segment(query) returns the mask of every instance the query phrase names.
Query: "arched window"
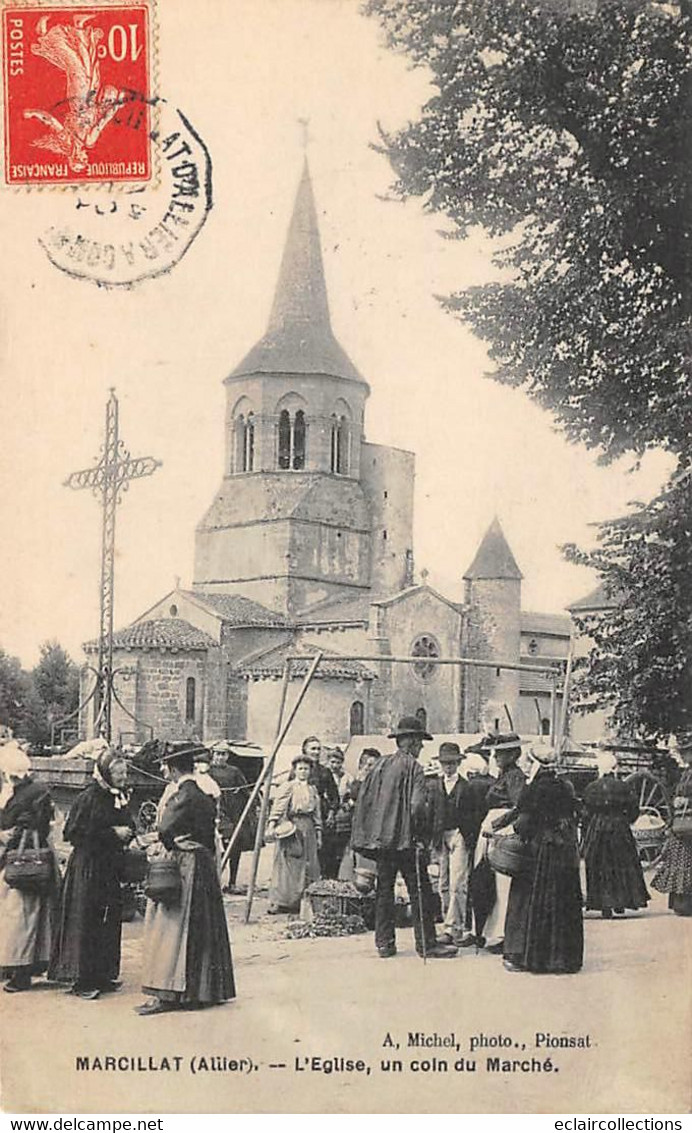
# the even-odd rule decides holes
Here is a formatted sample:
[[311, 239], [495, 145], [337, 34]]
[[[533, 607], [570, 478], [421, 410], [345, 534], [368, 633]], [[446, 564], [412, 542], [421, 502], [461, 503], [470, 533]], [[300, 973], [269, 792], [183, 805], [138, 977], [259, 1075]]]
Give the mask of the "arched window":
[[541, 720], [541, 734], [545, 736], [549, 736], [551, 728], [549, 718], [543, 717]]
[[291, 456], [291, 424], [289, 412], [285, 409], [281, 411], [279, 418], [278, 439], [278, 465], [280, 469], [289, 469]]
[[188, 677], [186, 681], [185, 712], [185, 717], [186, 723], [194, 723], [196, 716], [196, 681], [194, 677]]
[[298, 409], [292, 417], [288, 409], [282, 409], [279, 415], [278, 432], [278, 468], [286, 470], [300, 470], [305, 467], [307, 426], [303, 409]]
[[254, 462], [254, 435], [255, 429], [254, 416], [251, 411], [246, 418], [242, 413], [237, 417], [235, 423], [234, 472], [247, 472], [253, 470]]
[[333, 413], [331, 431], [331, 472], [339, 474], [348, 474], [349, 466], [349, 449], [350, 441], [348, 421], [345, 416], [338, 417]]
[[[440, 656], [439, 646], [435, 639], [430, 635], [420, 635], [413, 643], [411, 650], [411, 654], [416, 657], [427, 658], [436, 658]], [[434, 676], [437, 666], [423, 662], [413, 664], [414, 671], [419, 678], [423, 680], [429, 680]]]
[[254, 438], [255, 430], [254, 417], [251, 412], [248, 416], [245, 427], [244, 450], [244, 472], [252, 471], [254, 466]]
[[427, 731], [427, 712], [425, 707], [421, 706], [416, 710], [415, 714], [416, 718], [420, 723], [423, 730]]
[[349, 728], [350, 735], [364, 735], [364, 706], [362, 701], [354, 701], [351, 705], [350, 709]]
[[294, 420], [293, 429], [293, 456], [292, 465], [293, 469], [298, 470], [303, 469], [305, 465], [305, 451], [306, 431], [305, 416], [303, 410], [297, 410]]

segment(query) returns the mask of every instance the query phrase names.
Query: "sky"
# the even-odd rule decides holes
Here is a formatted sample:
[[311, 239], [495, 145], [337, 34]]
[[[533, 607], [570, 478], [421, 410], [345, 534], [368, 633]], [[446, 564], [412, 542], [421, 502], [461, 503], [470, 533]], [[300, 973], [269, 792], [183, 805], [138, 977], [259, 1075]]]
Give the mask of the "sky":
[[523, 607], [557, 613], [597, 581], [588, 571], [566, 564], [558, 548], [565, 542], [593, 546], [596, 521], [622, 513], [632, 499], [649, 499], [662, 483], [669, 464], [663, 454], [651, 453], [635, 473], [627, 460], [607, 468], [596, 465], [597, 454], [563, 440], [550, 416], [519, 393], [488, 380], [485, 346], [440, 307], [434, 296], [494, 278], [490, 247], [479, 237], [459, 243], [441, 239], [442, 218], [426, 215], [419, 200], [386, 200], [393, 176], [385, 157], [374, 150], [379, 123], [392, 130], [413, 117], [430, 93], [426, 75], [386, 49], [378, 25], [362, 16], [353, 0], [197, 0], [194, 6], [169, 0], [158, 8], [156, 63], [159, 92], [184, 112], [212, 155], [214, 207], [188, 255], [167, 276], [145, 281], [129, 291], [107, 290], [66, 276], [47, 261], [37, 236], [64, 211], [63, 189], [0, 189], [0, 234], [4, 259], [0, 291], [0, 379], [2, 434], [0, 449], [0, 647], [33, 665], [41, 642], [55, 637], [80, 661], [82, 643], [98, 633], [100, 514], [95, 498], [62, 486], [70, 471], [89, 466], [99, 454], [108, 389], [118, 390], [122, 438], [133, 455], [153, 455], [164, 463], [152, 478], [133, 483], [118, 510], [115, 623], [124, 626], [175, 586], [192, 582], [194, 528], [212, 499], [223, 472], [224, 379], [266, 328], [286, 230], [303, 160], [301, 118], [309, 119], [309, 159], [319, 216], [333, 327], [341, 344], [372, 387], [366, 413], [366, 438], [416, 452], [415, 563], [434, 587], [460, 600], [463, 574], [494, 515], [498, 515], [523, 574]]

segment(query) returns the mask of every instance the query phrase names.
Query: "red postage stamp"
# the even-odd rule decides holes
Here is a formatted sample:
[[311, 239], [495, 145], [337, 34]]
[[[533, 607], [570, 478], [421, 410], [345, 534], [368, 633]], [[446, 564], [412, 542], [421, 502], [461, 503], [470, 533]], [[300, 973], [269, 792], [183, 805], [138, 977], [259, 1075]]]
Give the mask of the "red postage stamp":
[[145, 3], [101, 6], [8, 6], [2, 9], [2, 26], [5, 123], [5, 180], [10, 184], [60, 184], [100, 182], [145, 182], [151, 177], [150, 124], [151, 111], [149, 11]]

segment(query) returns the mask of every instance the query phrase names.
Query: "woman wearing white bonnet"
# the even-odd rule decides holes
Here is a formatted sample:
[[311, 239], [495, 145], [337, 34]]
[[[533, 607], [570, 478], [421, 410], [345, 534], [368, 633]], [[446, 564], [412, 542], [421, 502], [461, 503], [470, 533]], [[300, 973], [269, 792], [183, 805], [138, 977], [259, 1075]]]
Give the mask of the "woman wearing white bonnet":
[[586, 866], [587, 889], [586, 909], [600, 910], [602, 917], [609, 919], [614, 913], [623, 914], [626, 909], [646, 908], [649, 897], [630, 824], [639, 817], [639, 806], [635, 793], [626, 782], [615, 777], [617, 759], [611, 751], [599, 747], [596, 756], [598, 779], [588, 785], [584, 794], [584, 824], [585, 832], [583, 850]]
[[30, 989], [32, 977], [45, 971], [49, 963], [53, 923], [56, 909], [59, 875], [55, 860], [52, 882], [47, 891], [39, 892], [14, 888], [8, 885], [5, 876], [6, 853], [17, 848], [28, 833], [32, 846], [47, 847], [54, 806], [49, 794], [43, 785], [34, 781], [30, 774], [31, 766], [29, 759], [17, 741], [13, 740], [0, 747], [0, 772], [3, 781], [0, 796], [0, 974], [7, 982], [3, 989], [8, 992], [20, 992]]

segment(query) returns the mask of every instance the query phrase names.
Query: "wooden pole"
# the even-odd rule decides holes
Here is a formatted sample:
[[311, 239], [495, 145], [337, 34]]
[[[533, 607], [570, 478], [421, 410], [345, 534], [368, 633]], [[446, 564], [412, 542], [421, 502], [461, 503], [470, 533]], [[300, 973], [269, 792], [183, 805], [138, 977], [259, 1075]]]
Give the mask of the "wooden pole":
[[[249, 921], [252, 907], [260, 858], [269, 806], [269, 798], [275, 758], [274, 756], [270, 761], [271, 765], [267, 771], [266, 788], [263, 794], [253, 850], [253, 854], [250, 879], [246, 900], [245, 914], [244, 918], [246, 925]], [[281, 733], [290, 678], [290, 658], [286, 659], [284, 669], [276, 734], [277, 739]]]
[[537, 715], [538, 727], [537, 732], [540, 737], [543, 733], [543, 728], [542, 721], [543, 719], [538, 698], [534, 696], [534, 704], [536, 709]]
[[556, 745], [556, 754], [559, 760], [565, 742], [569, 704], [569, 698], [574, 657], [574, 637], [571, 636], [568, 652], [565, 676], [563, 687], [563, 694]]
[[556, 675], [553, 674], [551, 683], [550, 700], [550, 742], [552, 747], [554, 747], [556, 739]]
[[244, 823], [253, 806], [271, 767], [274, 759], [284, 740], [307, 691], [323, 655], [320, 650], [314, 657], [298, 695], [296, 702], [292, 708], [285, 723], [276, 739], [266, 764], [256, 782], [246, 804], [245, 808], [226, 848], [219, 869], [219, 875], [223, 871]]

